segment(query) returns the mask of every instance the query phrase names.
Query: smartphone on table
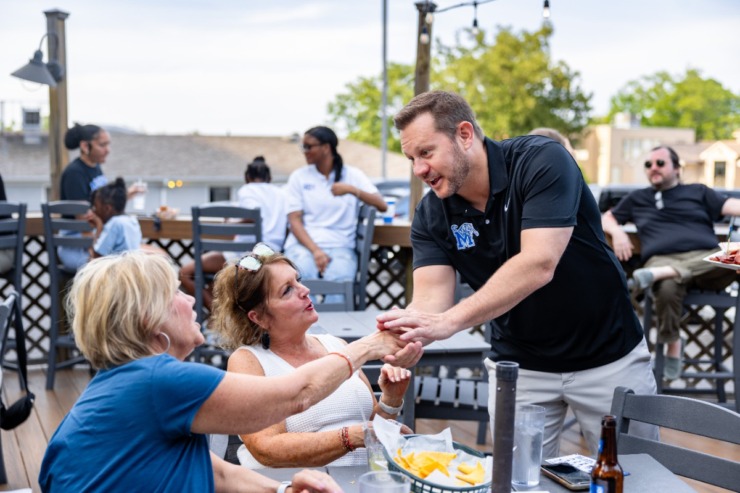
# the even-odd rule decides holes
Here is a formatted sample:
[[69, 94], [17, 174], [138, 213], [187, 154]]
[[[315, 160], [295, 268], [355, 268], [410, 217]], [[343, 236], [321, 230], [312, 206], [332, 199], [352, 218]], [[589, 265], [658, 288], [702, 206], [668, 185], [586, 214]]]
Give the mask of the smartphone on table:
[[541, 466], [542, 473], [571, 490], [588, 490], [590, 486], [590, 474], [567, 463], [560, 463], [556, 464], [545, 464]]

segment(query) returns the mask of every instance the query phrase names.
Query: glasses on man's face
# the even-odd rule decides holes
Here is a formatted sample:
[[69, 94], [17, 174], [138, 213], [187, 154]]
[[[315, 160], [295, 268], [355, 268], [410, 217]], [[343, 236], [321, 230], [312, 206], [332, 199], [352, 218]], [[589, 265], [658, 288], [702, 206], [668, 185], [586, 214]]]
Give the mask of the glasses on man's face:
[[301, 148], [303, 152], [307, 152], [311, 150], [314, 147], [322, 145], [321, 143], [316, 143], [312, 144], [303, 144], [302, 143]]
[[241, 258], [235, 265], [235, 271], [234, 300], [238, 307], [243, 311], [245, 311], [238, 301], [238, 277], [240, 268], [252, 272], [259, 271], [263, 264], [262, 258], [271, 256], [276, 253], [271, 247], [264, 243], [257, 243], [252, 251]]
[[[659, 159], [655, 161], [654, 160], [654, 164], [656, 164], [658, 168], [661, 168], [665, 166], [666, 162], [662, 159]], [[645, 169], [650, 169], [653, 165], [653, 161], [647, 160], [644, 164]]]
[[657, 191], [654, 196], [656, 209], [661, 210], [664, 208], [664, 204], [662, 195], [662, 191]]

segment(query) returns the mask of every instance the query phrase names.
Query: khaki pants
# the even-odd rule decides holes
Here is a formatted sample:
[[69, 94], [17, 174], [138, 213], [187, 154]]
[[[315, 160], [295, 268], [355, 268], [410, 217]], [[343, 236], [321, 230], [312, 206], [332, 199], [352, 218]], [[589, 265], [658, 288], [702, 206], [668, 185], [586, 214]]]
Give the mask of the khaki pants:
[[[617, 361], [598, 367], [581, 371], [561, 373], [553, 373], [519, 369], [517, 384], [516, 405], [533, 404], [545, 407], [546, 411], [543, 447], [543, 458], [555, 457], [559, 455], [560, 436], [568, 407], [571, 407], [593, 456], [597, 454], [601, 430], [601, 421], [604, 415], [610, 414], [614, 390], [618, 385], [633, 389], [637, 394], [656, 394], [656, 382], [651, 368], [650, 355], [645, 338], [627, 355]], [[495, 388], [496, 377], [495, 363], [487, 358], [484, 363], [489, 373], [489, 410], [491, 427], [494, 422], [496, 393]], [[657, 427], [635, 422], [630, 425], [630, 433], [657, 439], [659, 435]]]
[[674, 342], [679, 339], [680, 320], [683, 313], [683, 300], [689, 288], [696, 288], [710, 290], [723, 290], [737, 278], [735, 271], [717, 267], [702, 259], [718, 250], [712, 250], [701, 250], [665, 255], [657, 255], [652, 257], [645, 263], [644, 267], [659, 267], [668, 266], [674, 268], [679, 274], [678, 278], [668, 279], [656, 282], [652, 288], [655, 304], [655, 311], [658, 321], [658, 329], [657, 342], [665, 344]]

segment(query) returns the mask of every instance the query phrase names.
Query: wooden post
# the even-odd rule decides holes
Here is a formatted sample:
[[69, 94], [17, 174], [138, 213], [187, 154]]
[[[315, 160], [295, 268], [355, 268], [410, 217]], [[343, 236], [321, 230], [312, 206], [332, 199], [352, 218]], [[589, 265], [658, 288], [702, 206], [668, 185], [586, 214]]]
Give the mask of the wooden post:
[[[425, 1], [420, 1], [415, 4], [418, 11], [417, 44], [417, 53], [415, 73], [414, 95], [429, 91], [430, 81], [430, 74], [432, 31], [432, 23], [426, 23], [427, 13], [433, 13], [436, 9], [436, 3]], [[422, 198], [423, 190], [423, 184], [413, 173], [413, 168], [410, 177], [409, 220], [413, 221], [416, 206]], [[413, 270], [412, 263], [407, 264], [406, 297], [406, 305], [411, 302], [413, 295]], [[426, 30], [426, 38], [422, 43], [422, 33]]]
[[[427, 24], [426, 19], [427, 13], [433, 13], [436, 9], [436, 3], [421, 1], [415, 4], [418, 11], [418, 17], [417, 54], [415, 72], [414, 94], [417, 95], [428, 91], [430, 86], [430, 74], [432, 31], [432, 23]], [[409, 220], [413, 221], [416, 206], [422, 197], [423, 189], [422, 183], [411, 171], [410, 183]], [[422, 43], [422, 34], [425, 29], [428, 39], [426, 43]]]
[[47, 18], [47, 37], [49, 61], [56, 61], [62, 69], [62, 77], [55, 87], [49, 87], [49, 102], [50, 106], [49, 125], [50, 181], [50, 200], [58, 200], [60, 196], [60, 180], [62, 171], [68, 162], [68, 152], [64, 144], [64, 136], [68, 126], [66, 55], [65, 21], [69, 14], [58, 10], [44, 11]]

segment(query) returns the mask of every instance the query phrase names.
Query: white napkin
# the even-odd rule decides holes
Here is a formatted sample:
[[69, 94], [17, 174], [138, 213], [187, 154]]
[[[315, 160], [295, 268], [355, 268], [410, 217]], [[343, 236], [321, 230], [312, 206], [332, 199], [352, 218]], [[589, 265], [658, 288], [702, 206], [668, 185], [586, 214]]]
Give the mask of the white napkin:
[[[457, 456], [449, 465], [450, 478], [436, 470], [424, 479], [429, 482], [444, 486], [459, 488], [458, 481], [455, 476], [458, 472], [457, 466], [463, 462], [473, 465], [482, 458], [474, 456], [462, 450], [454, 450], [451, 431], [448, 427], [435, 435], [419, 435], [405, 439], [400, 432], [400, 426], [395, 422], [389, 421], [377, 415], [373, 419], [373, 427], [376, 435], [387, 451], [390, 457], [395, 457], [399, 447], [404, 456], [411, 451], [426, 451], [457, 452]], [[485, 471], [484, 482], [490, 482], [492, 477], [492, 458], [488, 457], [482, 461]]]

